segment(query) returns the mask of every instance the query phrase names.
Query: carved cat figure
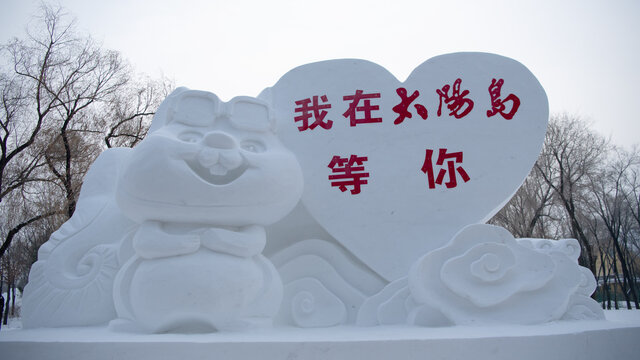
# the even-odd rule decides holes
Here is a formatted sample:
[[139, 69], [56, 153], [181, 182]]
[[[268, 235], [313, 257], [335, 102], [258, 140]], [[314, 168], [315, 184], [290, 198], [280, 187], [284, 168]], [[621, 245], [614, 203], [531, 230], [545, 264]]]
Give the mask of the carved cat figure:
[[234, 330], [256, 325], [268, 325], [278, 311], [282, 296], [282, 285], [279, 275], [269, 260], [261, 255], [266, 240], [264, 227], [284, 217], [295, 205], [301, 196], [303, 180], [299, 165], [294, 155], [284, 147], [274, 134], [274, 119], [268, 105], [259, 99], [238, 96], [225, 104], [212, 93], [179, 88], [166, 99], [156, 113], [148, 135], [133, 151], [123, 166], [116, 190], [116, 201], [121, 210], [140, 225], [129, 243], [122, 243], [121, 257], [130, 257], [115, 277], [114, 299], [117, 315], [150, 332], [182, 331], [191, 332]]

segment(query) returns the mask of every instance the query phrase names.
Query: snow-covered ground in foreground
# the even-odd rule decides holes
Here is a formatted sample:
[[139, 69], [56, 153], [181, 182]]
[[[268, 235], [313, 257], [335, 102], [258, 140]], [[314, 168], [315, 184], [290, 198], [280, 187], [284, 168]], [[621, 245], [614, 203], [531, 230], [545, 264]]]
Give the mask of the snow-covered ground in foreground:
[[0, 330], [0, 344], [4, 341], [59, 341], [90, 342], [117, 341], [134, 342], [139, 341], [150, 342], [179, 341], [202, 342], [253, 341], [294, 341], [314, 339], [321, 339], [334, 341], [365, 340], [420, 339], [435, 339], [478, 338], [520, 336], [534, 336], [577, 333], [586, 331], [622, 328], [640, 328], [640, 311], [630, 310], [605, 310], [607, 321], [559, 321], [546, 324], [529, 326], [521, 325], [470, 326], [458, 326], [435, 328], [428, 328], [408, 326], [388, 326], [366, 327], [345, 326], [313, 329], [290, 328], [286, 327], [282, 328], [262, 329], [236, 333], [180, 334], [144, 334], [112, 331], [107, 326], [82, 328], [76, 327], [49, 329], [22, 329], [19, 319], [14, 319], [12, 323]]
[[370, 360], [385, 359], [421, 359], [528, 360], [575, 359], [585, 360], [620, 359], [635, 359], [640, 351], [640, 311], [629, 310], [605, 311], [607, 321], [562, 321], [534, 326], [515, 326], [511, 325], [472, 327], [460, 326], [437, 328], [426, 328], [403, 326], [355, 327], [347, 326], [314, 329], [284, 328], [266, 329], [237, 333], [183, 334], [147, 334], [115, 332], [106, 327], [43, 329], [4, 328], [0, 333], [0, 353], [3, 359], [21, 360], [86, 359], [98, 360], [117, 359], [121, 360], [198, 359], [353, 359], [358, 358]]
[[[20, 318], [16, 317], [9, 317], [7, 325], [2, 325], [1, 331], [3, 332], [5, 331], [18, 330], [22, 328], [22, 324]], [[0, 333], [0, 337], [2, 336]]]
[[[626, 302], [619, 302], [620, 310], [605, 310], [606, 321], [561, 321], [535, 326], [502, 325], [496, 326], [460, 326], [437, 328], [427, 328], [404, 326], [359, 327], [349, 326], [307, 329], [293, 328], [280, 328], [256, 330], [243, 333], [179, 334], [136, 334], [111, 331], [107, 326], [83, 328], [33, 329], [23, 329], [20, 317], [10, 317], [8, 325], [3, 325], [0, 331], [0, 344], [4, 341], [120, 341], [185, 341], [234, 341], [251, 339], [259, 341], [287, 340], [294, 341], [301, 339], [322, 338], [337, 340], [364, 339], [371, 337], [375, 339], [422, 338], [477, 338], [501, 336], [517, 336], [540, 335], [558, 333], [574, 333], [589, 330], [622, 327], [640, 327], [640, 310], [625, 310]], [[21, 295], [18, 291], [16, 299], [16, 313], [20, 313]]]
[[[15, 304], [16, 308], [15, 312], [17, 316], [13, 317], [10, 315], [8, 319], [8, 324], [2, 326], [0, 331], [13, 330], [22, 328], [21, 320], [19, 316], [21, 307], [22, 297], [20, 292], [17, 292], [15, 300]], [[2, 298], [6, 300], [8, 296], [6, 292], [2, 294]]]

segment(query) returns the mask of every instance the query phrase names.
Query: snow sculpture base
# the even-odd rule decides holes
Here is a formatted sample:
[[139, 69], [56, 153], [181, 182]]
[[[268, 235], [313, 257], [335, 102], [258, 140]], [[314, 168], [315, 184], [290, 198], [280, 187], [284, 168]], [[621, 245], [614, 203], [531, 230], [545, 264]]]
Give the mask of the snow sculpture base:
[[640, 351], [640, 311], [606, 311], [608, 321], [563, 321], [537, 326], [512, 326], [427, 328], [400, 326], [385, 326], [365, 328], [343, 326], [317, 329], [284, 328], [236, 333], [191, 334], [187, 335], [167, 334], [148, 335], [110, 332], [106, 327], [16, 330], [0, 332], [0, 349], [4, 358], [17, 360], [36, 359], [134, 359], [138, 360], [175, 358], [186, 359], [222, 358], [227, 359], [370, 359], [491, 359], [495, 360], [581, 359], [634, 359]]

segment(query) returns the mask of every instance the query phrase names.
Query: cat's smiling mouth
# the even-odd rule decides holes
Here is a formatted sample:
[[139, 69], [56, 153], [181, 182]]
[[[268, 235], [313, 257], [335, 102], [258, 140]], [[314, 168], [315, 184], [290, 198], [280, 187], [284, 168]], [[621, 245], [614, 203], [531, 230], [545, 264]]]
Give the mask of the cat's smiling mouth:
[[244, 174], [244, 173], [249, 167], [245, 160], [241, 165], [229, 170], [217, 164], [210, 167], [205, 167], [196, 160], [187, 160], [186, 162], [190, 169], [199, 177], [210, 184], [217, 185], [226, 185], [234, 181]]

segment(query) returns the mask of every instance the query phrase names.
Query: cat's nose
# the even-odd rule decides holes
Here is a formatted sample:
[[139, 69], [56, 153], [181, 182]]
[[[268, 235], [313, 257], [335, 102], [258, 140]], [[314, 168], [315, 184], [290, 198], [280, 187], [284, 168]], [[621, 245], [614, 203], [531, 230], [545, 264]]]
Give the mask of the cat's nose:
[[237, 148], [237, 144], [234, 138], [222, 132], [211, 132], [206, 135], [204, 139], [204, 144], [209, 147], [217, 149], [228, 150], [232, 149]]

